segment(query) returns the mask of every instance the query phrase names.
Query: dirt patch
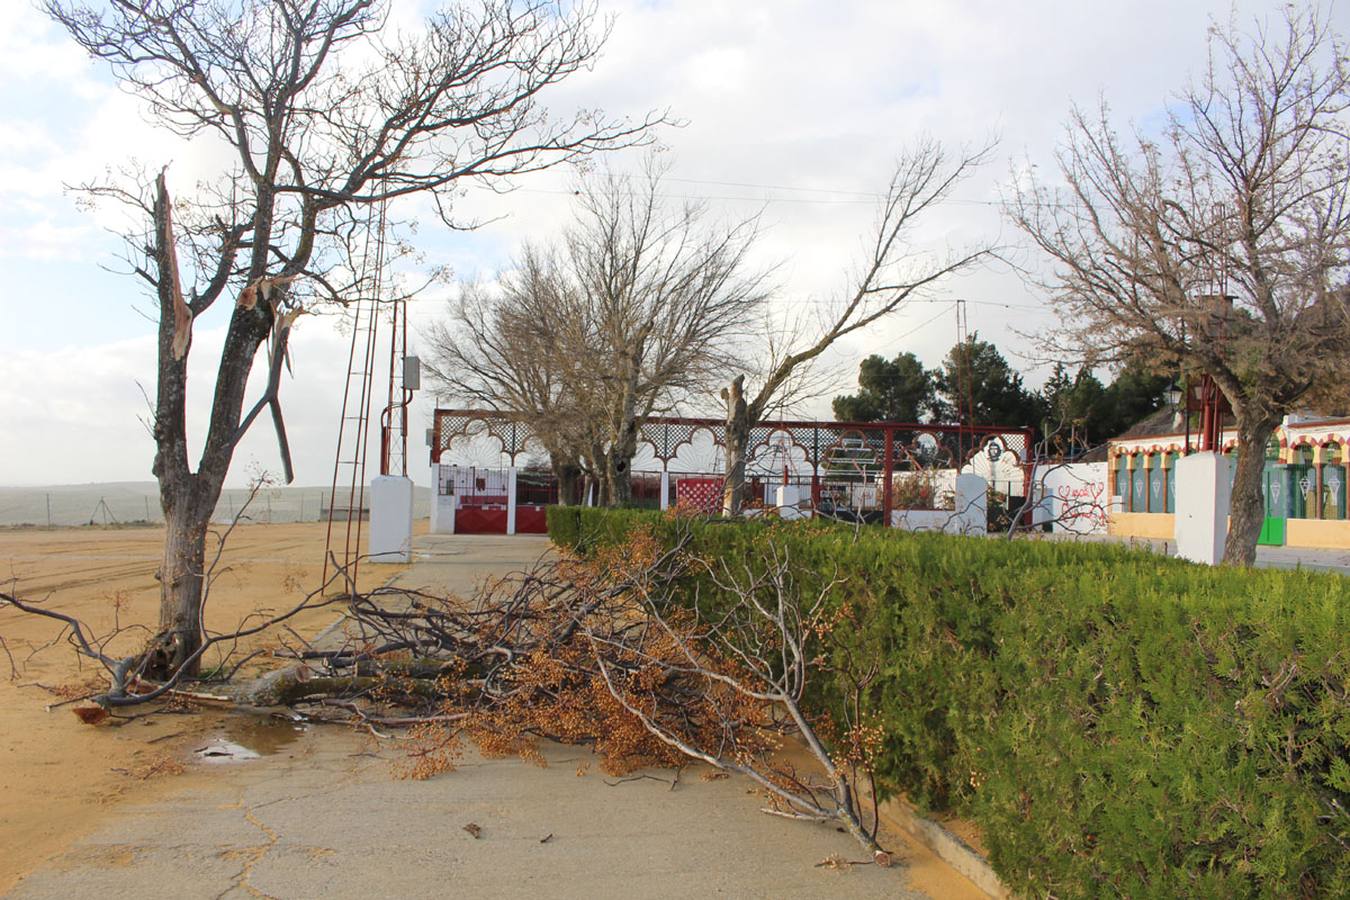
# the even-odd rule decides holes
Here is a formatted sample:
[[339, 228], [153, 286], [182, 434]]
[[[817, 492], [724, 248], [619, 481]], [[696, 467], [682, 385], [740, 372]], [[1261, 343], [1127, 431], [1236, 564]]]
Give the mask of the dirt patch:
[[[183, 774], [181, 762], [207, 739], [221, 734], [244, 746], [277, 741], [278, 734], [264, 733], [271, 725], [227, 720], [208, 710], [198, 714], [163, 713], [126, 722], [110, 720], [93, 727], [81, 723], [68, 705], [47, 709], [69, 697], [51, 694], [46, 688], [75, 688], [95, 672], [86, 661], [81, 669], [72, 651], [62, 643], [58, 624], [4, 608], [0, 613], [0, 632], [20, 672], [12, 679], [9, 658], [0, 650], [0, 797], [0, 847], [0, 895], [8, 891], [18, 878], [109, 819], [123, 802], [151, 800], [214, 774], [195, 767]], [[163, 529], [126, 527], [114, 529], [13, 530], [0, 533], [0, 574], [7, 590], [73, 614], [104, 634], [118, 624], [151, 627], [157, 619], [158, 583], [153, 577], [160, 561]], [[322, 522], [284, 525], [241, 525], [229, 540], [207, 608], [206, 623], [211, 630], [233, 630], [245, 617], [295, 604], [319, 583], [326, 527]], [[313, 634], [336, 620], [339, 610], [329, 608], [304, 612], [289, 622], [299, 634]], [[365, 566], [360, 585], [368, 589], [402, 570], [401, 566]], [[148, 632], [133, 629], [114, 650], [129, 653]], [[240, 644], [246, 651], [266, 645], [267, 637]]]

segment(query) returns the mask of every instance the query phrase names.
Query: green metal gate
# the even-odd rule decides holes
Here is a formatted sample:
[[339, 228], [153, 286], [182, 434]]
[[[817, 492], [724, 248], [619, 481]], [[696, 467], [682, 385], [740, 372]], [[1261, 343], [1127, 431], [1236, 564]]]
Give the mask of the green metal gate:
[[[1286, 539], [1286, 521], [1291, 500], [1287, 468], [1279, 463], [1277, 455], [1273, 460], [1268, 449], [1263, 475], [1263, 491], [1266, 514], [1257, 544], [1273, 546], [1284, 546]], [[1278, 455], [1278, 444], [1274, 450]]]

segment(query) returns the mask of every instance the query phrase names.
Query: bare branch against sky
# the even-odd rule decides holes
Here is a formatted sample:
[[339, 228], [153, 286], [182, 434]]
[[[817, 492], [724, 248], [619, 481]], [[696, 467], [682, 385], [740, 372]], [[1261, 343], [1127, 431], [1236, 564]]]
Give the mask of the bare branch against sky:
[[[684, 0], [677, 4], [603, 0], [600, 12], [611, 32], [597, 65], [574, 74], [556, 93], [559, 115], [597, 108], [631, 113], [668, 108], [688, 125], [664, 135], [673, 163], [665, 193], [708, 202], [715, 216], [741, 220], [760, 212], [763, 235], [753, 262], [766, 267], [783, 260], [776, 320], [821, 309], [837, 286], [839, 260], [856, 256], [896, 148], [927, 132], [950, 147], [1000, 135], [1000, 157], [966, 184], [923, 236], [935, 250], [977, 236], [1004, 245], [1016, 236], [999, 216], [1000, 183], [1007, 179], [1006, 156], [1049, 170], [1066, 108], [1109, 95], [1115, 125], [1161, 136], [1170, 93], [1204, 70], [1206, 32], [1211, 22], [1277, 20], [1280, 0], [1068, 4], [1047, 0], [975, 10], [951, 4]], [[63, 184], [93, 180], [133, 159], [149, 174], [169, 163], [177, 195], [230, 162], [220, 140], [180, 138], [157, 128], [141, 95], [123, 91], [31, 3], [13, 3], [0, 36], [0, 73], [9, 89], [0, 94], [1, 252], [8, 288], [0, 298], [0, 412], [9, 427], [0, 434], [1, 482], [31, 483], [143, 478], [150, 445], [135, 418], [144, 405], [136, 383], [154, 383], [148, 360], [156, 340], [134, 281], [107, 278], [106, 267], [118, 268], [119, 243], [106, 229], [125, 231], [127, 217], [108, 208], [91, 217], [75, 207]], [[414, 243], [426, 258], [447, 262], [457, 279], [483, 279], [504, 266], [521, 241], [546, 238], [571, 216], [572, 173], [540, 173], [506, 195], [471, 186], [454, 197], [460, 220], [487, 222], [477, 233], [452, 232], [440, 225], [436, 205], [411, 203], [399, 216], [420, 220]], [[993, 267], [955, 282], [936, 303], [918, 304], [864, 339], [846, 340], [827, 358], [825, 370], [855, 371], [858, 360], [879, 349], [911, 350], [933, 367], [955, 339], [953, 317], [939, 314], [955, 295], [968, 299], [973, 326], [1015, 358], [1027, 346], [1012, 335], [1013, 326], [1040, 335], [1056, 327], [1037, 290], [1006, 269]], [[285, 385], [298, 482], [314, 484], [327, 475], [341, 390], [335, 366], [305, 366]], [[189, 391], [207, 386], [224, 331], [203, 320], [194, 329]], [[296, 361], [332, 359], [345, 346], [332, 321], [306, 317]], [[407, 31], [435, 6], [429, 0], [389, 0], [389, 24]], [[241, 442], [238, 459], [274, 465], [273, 438], [263, 431]], [[430, 320], [443, 305], [443, 297], [430, 296], [413, 307], [414, 324]], [[1331, 25], [1345, 32], [1350, 5], [1324, 4]], [[639, 172], [639, 157], [615, 159], [617, 173]], [[246, 481], [246, 464], [231, 471], [231, 484]], [[1049, 371], [1027, 372], [1033, 386]], [[829, 414], [825, 403], [803, 411]], [[1028, 252], [1018, 262], [1039, 266]]]

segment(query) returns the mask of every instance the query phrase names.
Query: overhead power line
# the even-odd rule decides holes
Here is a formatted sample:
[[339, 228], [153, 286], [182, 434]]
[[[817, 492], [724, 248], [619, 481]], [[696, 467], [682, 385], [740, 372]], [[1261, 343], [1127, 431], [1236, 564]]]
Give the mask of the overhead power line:
[[[659, 199], [692, 201], [705, 200], [769, 203], [781, 202], [826, 205], [873, 205], [885, 198], [885, 194], [873, 191], [781, 185], [764, 183], [679, 177], [662, 175], [661, 181], [718, 187], [737, 187], [756, 190], [819, 194], [847, 195], [835, 198], [821, 197], [775, 197], [740, 195], [659, 193], [655, 195]], [[946, 204], [1002, 207], [1003, 201], [960, 198], [946, 198], [942, 202]], [[516, 189], [523, 192], [574, 196], [581, 192], [576, 190], [523, 187]], [[1039, 204], [1055, 208], [1078, 207], [1082, 204], [1056, 203]], [[617, 192], [621, 196], [635, 196], [635, 191]], [[614, 173], [620, 177], [641, 177], [628, 173]]]

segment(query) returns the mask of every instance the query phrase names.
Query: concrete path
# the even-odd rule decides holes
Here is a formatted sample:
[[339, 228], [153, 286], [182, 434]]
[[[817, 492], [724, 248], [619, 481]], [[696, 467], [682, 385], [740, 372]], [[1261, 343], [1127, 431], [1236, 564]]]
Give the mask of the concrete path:
[[[1343, 575], [1350, 575], [1350, 550], [1291, 547], [1257, 546], [1255, 566], [1261, 568], [1299, 569], [1330, 572]], [[1083, 536], [1057, 537], [1061, 540], [1078, 540], [1111, 541], [1135, 546], [1151, 548], [1155, 552], [1175, 557], [1176, 545], [1175, 540], [1110, 536]]]
[[[392, 772], [400, 751], [352, 732], [325, 729], [301, 734], [287, 730], [262, 759], [231, 763], [173, 799], [129, 810], [118, 822], [83, 840], [51, 865], [30, 875], [14, 889], [13, 898], [209, 898], [522, 897], [978, 897], [982, 894], [925, 850], [892, 834], [886, 840], [902, 864], [886, 870], [869, 864], [840, 871], [814, 865], [831, 855], [860, 860], [865, 856], [850, 837], [829, 826], [792, 822], [763, 815], [745, 780], [702, 778], [706, 770], [690, 767], [672, 789], [670, 772], [656, 771], [626, 782], [604, 777], [585, 748], [548, 745], [547, 767], [468, 754], [459, 769], [424, 782], [398, 780]], [[466, 592], [480, 579], [525, 564], [548, 549], [542, 538], [419, 538], [416, 566], [400, 582]], [[478, 838], [464, 828], [478, 825]]]

